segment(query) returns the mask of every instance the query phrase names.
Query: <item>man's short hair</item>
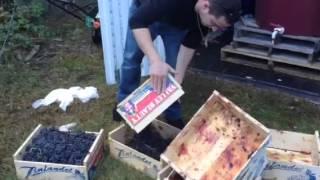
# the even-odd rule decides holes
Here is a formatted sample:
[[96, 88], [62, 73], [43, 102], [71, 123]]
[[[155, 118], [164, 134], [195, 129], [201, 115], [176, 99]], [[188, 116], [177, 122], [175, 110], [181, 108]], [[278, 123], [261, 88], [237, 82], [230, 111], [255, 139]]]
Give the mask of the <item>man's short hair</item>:
[[229, 24], [233, 24], [237, 21], [238, 21], [241, 15], [241, 0], [209, 0], [210, 6], [210, 13], [216, 16], [217, 17], [224, 16]]

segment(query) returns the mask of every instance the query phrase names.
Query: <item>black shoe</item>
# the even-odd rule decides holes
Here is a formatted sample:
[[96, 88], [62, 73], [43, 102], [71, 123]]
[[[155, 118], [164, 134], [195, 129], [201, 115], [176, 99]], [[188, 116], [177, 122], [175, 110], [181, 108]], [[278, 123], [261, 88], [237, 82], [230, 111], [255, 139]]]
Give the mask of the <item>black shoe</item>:
[[181, 119], [174, 120], [166, 119], [166, 122], [171, 125], [179, 129], [183, 129], [185, 125], [184, 121]]
[[117, 106], [115, 106], [112, 110], [112, 120], [116, 122], [121, 122], [123, 119], [121, 115], [117, 112]]

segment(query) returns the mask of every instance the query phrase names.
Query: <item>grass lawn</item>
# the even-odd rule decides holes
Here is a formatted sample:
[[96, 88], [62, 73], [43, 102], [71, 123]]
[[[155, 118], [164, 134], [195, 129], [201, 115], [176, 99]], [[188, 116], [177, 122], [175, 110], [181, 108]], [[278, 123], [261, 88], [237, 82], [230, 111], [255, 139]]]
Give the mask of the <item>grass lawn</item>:
[[[0, 65], [0, 178], [6, 180], [15, 179], [15, 171], [12, 159], [12, 155], [32, 130], [40, 123], [47, 125], [60, 125], [71, 122], [77, 122], [84, 130], [95, 131], [104, 128], [108, 132], [120, 124], [111, 121], [111, 110], [115, 102], [117, 86], [109, 86], [105, 84], [103, 60], [100, 49], [94, 47], [90, 43], [89, 33], [79, 25], [66, 33], [61, 37], [73, 37], [63, 41], [53, 40], [42, 46], [42, 51], [48, 51], [55, 54], [55, 56], [45, 58], [40, 61], [34, 61], [24, 64], [17, 62], [12, 62], [8, 65]], [[268, 127], [287, 130], [292, 130], [311, 133], [315, 130], [320, 128], [320, 111], [318, 107], [299, 99], [281, 93], [258, 89], [254, 87], [225, 81], [211, 79], [194, 73], [189, 73], [183, 86], [186, 93], [182, 99], [184, 114], [186, 122], [195, 113], [215, 89], [234, 102]], [[31, 104], [34, 100], [44, 97], [50, 91], [57, 88], [67, 88], [74, 85], [85, 86], [94, 86], [98, 88], [100, 96], [98, 100], [83, 104], [76, 102], [64, 113], [55, 105], [37, 110], [32, 109]], [[108, 152], [107, 138], [105, 142], [106, 152], [104, 162], [97, 171], [96, 179], [101, 180], [111, 179], [116, 180], [137, 179], [141, 180], [149, 178], [122, 163], [111, 158]], [[63, 26], [72, 26], [67, 24]]]

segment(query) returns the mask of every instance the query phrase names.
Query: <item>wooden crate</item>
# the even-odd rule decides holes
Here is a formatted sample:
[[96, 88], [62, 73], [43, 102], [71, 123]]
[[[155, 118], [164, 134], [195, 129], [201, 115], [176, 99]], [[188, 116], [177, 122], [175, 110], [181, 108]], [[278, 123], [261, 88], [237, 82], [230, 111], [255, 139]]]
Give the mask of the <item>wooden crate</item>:
[[215, 90], [212, 95], [193, 117], [184, 129], [178, 135], [169, 146], [165, 152], [160, 156], [164, 161], [185, 179], [215, 179], [220, 180], [239, 179], [245, 175], [244, 171], [249, 171], [254, 158], [264, 151], [270, 139], [269, 130], [252, 117], [230, 101], [221, 95]]
[[[263, 149], [263, 150], [256, 154], [257, 155], [253, 157], [251, 161], [252, 161], [241, 173], [238, 177], [237, 179], [241, 179], [241, 180], [245, 179], [246, 180], [255, 180], [259, 178], [264, 169], [267, 164], [268, 160], [267, 161], [266, 149]], [[159, 172], [157, 178], [157, 180], [175, 180], [184, 179], [168, 164], [166, 164]], [[175, 177], [178, 176], [179, 178]]]
[[163, 93], [159, 94], [152, 88], [150, 79], [145, 82], [125, 99], [117, 106], [117, 110], [122, 117], [124, 118], [128, 125], [138, 133], [144, 129], [148, 125], [164, 111], [172, 104], [180, 98], [184, 93], [181, 87], [174, 79], [170, 74], [167, 79], [167, 87]]
[[96, 138], [87, 155], [84, 160], [83, 165], [78, 165], [60, 164], [43, 162], [39, 162], [23, 161], [22, 156], [24, 153], [27, 146], [31, 143], [33, 138], [38, 135], [38, 134], [43, 127], [40, 123], [35, 129], [28, 137], [18, 149], [13, 156], [16, 172], [18, 179], [41, 180], [45, 179], [48, 180], [62, 180], [77, 179], [86, 180], [93, 179], [93, 176], [98, 165], [102, 160], [104, 156], [104, 141], [105, 137], [103, 128], [99, 132], [86, 132], [96, 134]]
[[281, 54], [273, 55], [268, 57], [266, 53], [257, 49], [250, 47], [234, 48], [228, 45], [221, 49], [221, 61], [242, 65], [262, 69], [266, 70], [270, 70], [275, 72], [282, 73], [290, 75], [320, 81], [320, 62], [315, 62], [311, 64], [299, 58]]
[[320, 152], [319, 133], [317, 132], [313, 135], [293, 132], [283, 131], [271, 130], [272, 142], [267, 149], [269, 162], [262, 175], [262, 179], [280, 179], [303, 179], [313, 180], [320, 179]]
[[269, 55], [273, 54], [275, 50], [276, 51], [294, 55], [299, 54], [304, 56], [304, 59], [310, 62], [314, 61], [320, 50], [320, 38], [316, 37], [295, 36], [289, 35], [283, 35], [277, 40], [275, 44], [272, 44], [272, 40], [271, 36], [273, 32], [257, 28], [245, 26], [245, 25], [239, 22], [235, 26], [234, 36], [233, 40], [235, 44], [240, 46], [242, 45], [237, 42], [241, 43], [250, 44], [265, 47]]
[[[157, 176], [158, 172], [162, 169], [161, 162], [138, 151], [126, 145], [126, 141], [133, 135], [134, 131], [124, 124], [109, 133], [109, 140], [110, 152], [113, 157], [125, 163], [146, 174], [155, 179]], [[155, 127], [163, 138], [174, 138], [178, 134], [180, 130], [163, 122], [156, 120], [154, 120], [151, 125]]]

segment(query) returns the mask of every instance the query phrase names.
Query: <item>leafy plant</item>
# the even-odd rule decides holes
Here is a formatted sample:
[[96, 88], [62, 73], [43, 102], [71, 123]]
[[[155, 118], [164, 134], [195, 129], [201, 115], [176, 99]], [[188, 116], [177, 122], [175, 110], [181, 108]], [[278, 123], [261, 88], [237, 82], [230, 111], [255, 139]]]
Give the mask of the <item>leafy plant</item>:
[[6, 9], [2, 8], [0, 11], [0, 63], [7, 62], [8, 57], [13, 57], [9, 54], [12, 54], [14, 50], [19, 49], [27, 49], [32, 47], [37, 39], [43, 39], [49, 36], [47, 29], [43, 24], [43, 17], [45, 10], [44, 5], [42, 1], [36, 0], [23, 1], [23, 3], [19, 3], [13, 0], [11, 3], [7, 0]]

